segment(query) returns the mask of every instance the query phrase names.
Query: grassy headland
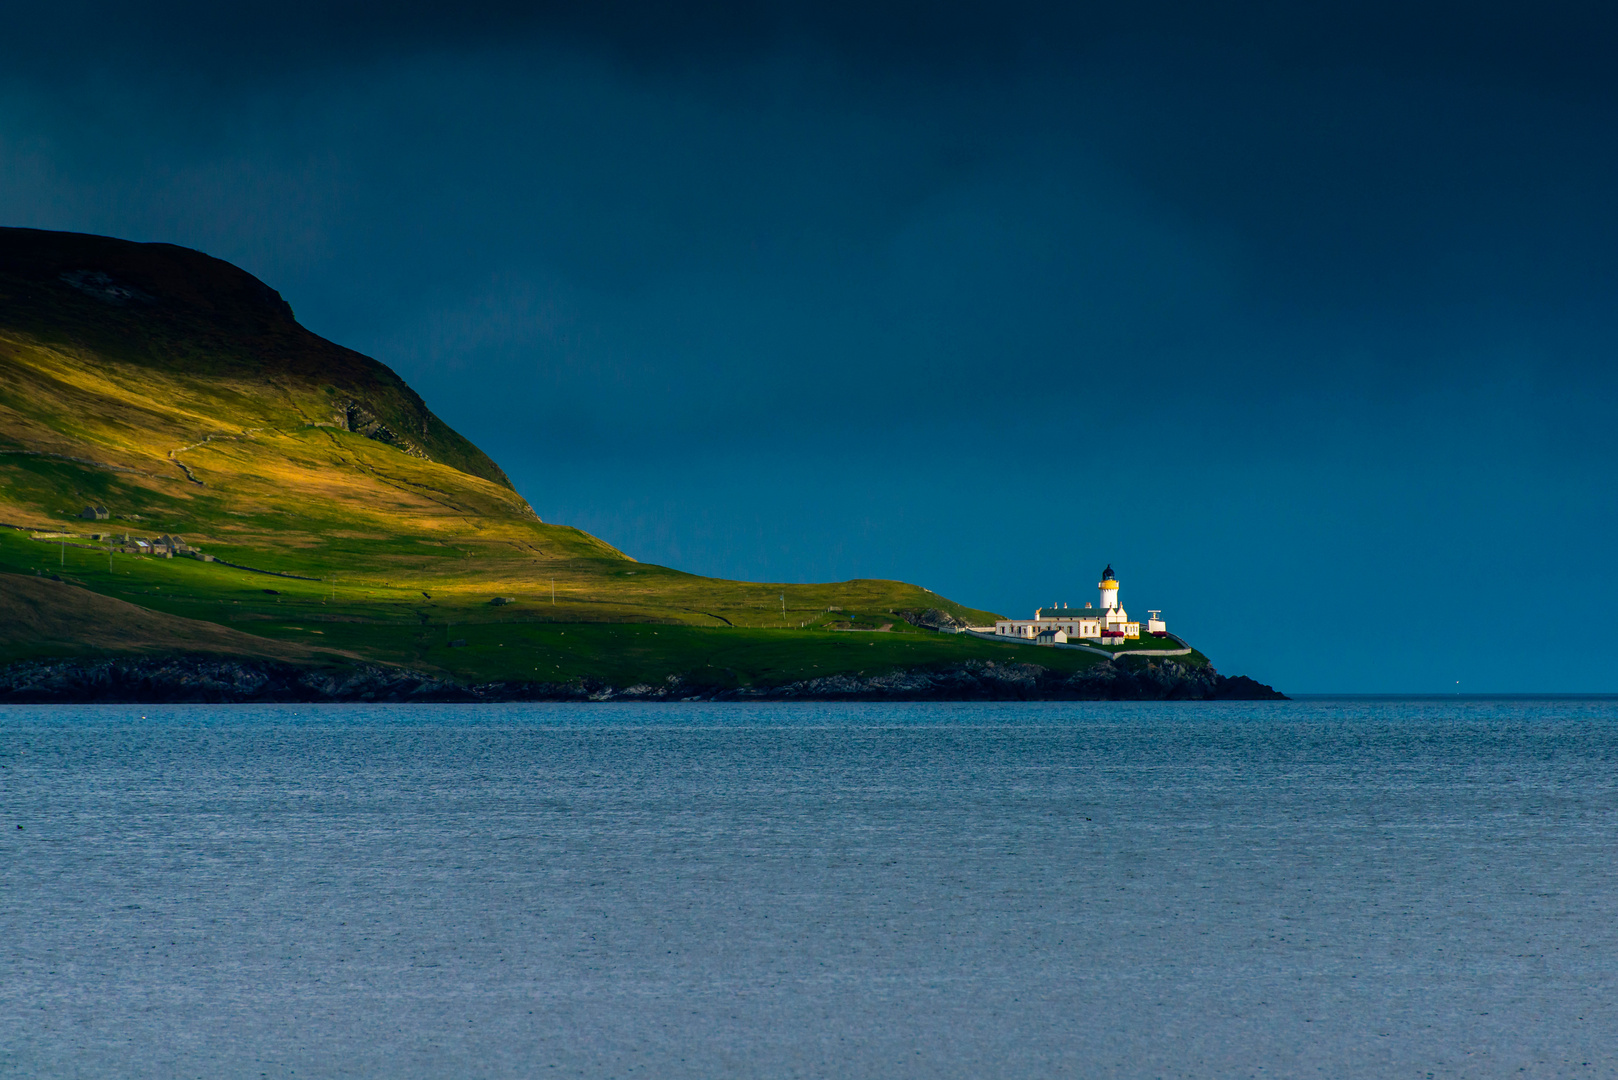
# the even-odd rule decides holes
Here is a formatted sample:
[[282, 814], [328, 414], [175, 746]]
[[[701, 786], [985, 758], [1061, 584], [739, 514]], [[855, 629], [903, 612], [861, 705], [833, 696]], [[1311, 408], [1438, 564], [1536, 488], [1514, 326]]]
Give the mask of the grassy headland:
[[[0, 228], [0, 615], [0, 663], [57, 657], [200, 654], [309, 665], [394, 665], [455, 682], [648, 684], [678, 676], [691, 688], [769, 687], [830, 675], [870, 676], [981, 661], [1035, 663], [1066, 676], [1100, 664], [1096, 654], [938, 633], [906, 621], [924, 611], [979, 625], [996, 617], [900, 581], [862, 580], [818, 584], [754, 583], [707, 578], [637, 561], [580, 529], [542, 522], [493, 461], [441, 421], [389, 368], [307, 332], [275, 292], [234, 266], [186, 249], [71, 234]], [[212, 560], [139, 554], [135, 541], [172, 537]], [[85, 507], [105, 507], [106, 519], [83, 519]]]

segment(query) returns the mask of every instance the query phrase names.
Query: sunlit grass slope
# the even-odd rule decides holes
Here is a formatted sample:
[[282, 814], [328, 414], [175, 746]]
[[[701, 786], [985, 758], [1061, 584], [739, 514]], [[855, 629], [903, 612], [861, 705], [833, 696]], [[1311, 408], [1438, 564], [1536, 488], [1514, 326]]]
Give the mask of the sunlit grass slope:
[[[0, 531], [0, 571], [58, 573], [87, 589], [157, 611], [223, 625], [267, 641], [317, 641], [368, 659], [428, 666], [463, 677], [578, 676], [636, 678], [721, 663], [721, 670], [753, 672], [851, 670], [933, 663], [1016, 648], [915, 632], [893, 612], [936, 608], [972, 621], [992, 619], [908, 583], [870, 580], [808, 585], [723, 581], [638, 562], [579, 529], [541, 522], [492, 460], [436, 418], [392, 370], [303, 330], [278, 294], [237, 268], [183, 248], [29, 230], [0, 230], [0, 521], [20, 528]], [[197, 561], [109, 555], [91, 535], [156, 537], [166, 532], [224, 561], [279, 576]], [[507, 662], [497, 651], [517, 643], [483, 641], [487, 626], [523, 627], [524, 651], [552, 649], [569, 660]], [[685, 642], [677, 648], [632, 648], [642, 629], [570, 629], [581, 624], [634, 624]], [[107, 507], [110, 520], [85, 522], [76, 515], [92, 503]], [[833, 624], [890, 631], [868, 635], [815, 630]], [[67, 545], [32, 538], [53, 531], [73, 534]]]
[[340, 664], [355, 658], [327, 646], [291, 641], [266, 642], [263, 638], [206, 621], [183, 618], [79, 588], [68, 582], [41, 577], [0, 574], [0, 625], [6, 628], [0, 643], [0, 662], [65, 656], [86, 658], [126, 654], [144, 655], [181, 651], [219, 656], [277, 660], [301, 664]]

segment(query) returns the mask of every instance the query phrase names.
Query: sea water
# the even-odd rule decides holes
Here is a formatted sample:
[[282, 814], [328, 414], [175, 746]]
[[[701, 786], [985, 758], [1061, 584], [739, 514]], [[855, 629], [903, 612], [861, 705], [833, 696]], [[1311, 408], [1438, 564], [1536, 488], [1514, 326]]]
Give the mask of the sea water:
[[1, 708], [0, 721], [0, 1074], [35, 1077], [1550, 1077], [1618, 1075], [1618, 704], [1608, 701], [1296, 703]]

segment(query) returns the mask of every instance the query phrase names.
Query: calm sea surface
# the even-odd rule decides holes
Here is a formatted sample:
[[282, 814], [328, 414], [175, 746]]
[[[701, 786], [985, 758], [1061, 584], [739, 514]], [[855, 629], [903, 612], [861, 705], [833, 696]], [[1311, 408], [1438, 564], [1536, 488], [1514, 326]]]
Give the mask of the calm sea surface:
[[1618, 702], [1313, 702], [1268, 704], [0, 708], [0, 1074], [47, 1077], [1552, 1077], [1618, 1074]]

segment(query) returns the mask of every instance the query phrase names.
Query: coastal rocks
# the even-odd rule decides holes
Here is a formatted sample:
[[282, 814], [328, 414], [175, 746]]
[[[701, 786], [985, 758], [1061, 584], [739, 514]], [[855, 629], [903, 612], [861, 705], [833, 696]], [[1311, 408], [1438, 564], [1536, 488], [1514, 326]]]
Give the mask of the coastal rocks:
[[1154, 662], [1133, 658], [1125, 661], [1106, 661], [1067, 677], [1038, 665], [974, 660], [946, 668], [903, 671], [870, 677], [831, 676], [758, 692], [763, 699], [870, 700], [1283, 700], [1285, 696], [1244, 676], [1229, 680], [1210, 667], [1193, 667], [1170, 660]]
[[1038, 665], [974, 660], [942, 668], [904, 670], [869, 676], [835, 675], [770, 687], [720, 687], [695, 683], [675, 674], [660, 682], [618, 687], [592, 680], [564, 683], [495, 682], [465, 686], [416, 672], [365, 665], [339, 668], [312, 668], [255, 661], [233, 661], [207, 657], [23, 662], [0, 670], [0, 703], [60, 703], [487, 702], [560, 701], [625, 702], [814, 700], [818, 701], [1285, 700], [1276, 690], [1245, 677], [1226, 678], [1209, 667], [1192, 667], [1170, 660], [1105, 661], [1079, 673], [1065, 676]]
[[846, 700], [1031, 700], [1039, 697], [1041, 676], [1050, 674], [1047, 669], [1029, 664], [969, 661], [962, 664], [940, 669], [916, 669], [873, 676], [828, 676], [764, 691], [760, 696], [779, 699]]
[[324, 669], [254, 661], [232, 661], [198, 656], [155, 659], [23, 662], [0, 670], [0, 703], [215, 703], [381, 701], [385, 702], [477, 700], [460, 687], [416, 673], [388, 670], [370, 666]]
[[876, 675], [833, 675], [771, 687], [717, 687], [698, 685], [675, 675], [658, 684], [638, 684], [622, 688], [592, 682], [581, 684], [492, 684], [470, 688], [479, 700], [704, 701], [1024, 701], [1047, 700], [1101, 701], [1110, 700], [1160, 701], [1175, 700], [1286, 700], [1285, 695], [1244, 676], [1226, 678], [1210, 667], [1194, 667], [1172, 660], [1131, 659], [1104, 662], [1068, 677], [1035, 664], [975, 660], [940, 668], [900, 670]]
[[1245, 676], [1224, 677], [1220, 675], [1216, 700], [1290, 700], [1287, 696], [1277, 691], [1272, 687]]

